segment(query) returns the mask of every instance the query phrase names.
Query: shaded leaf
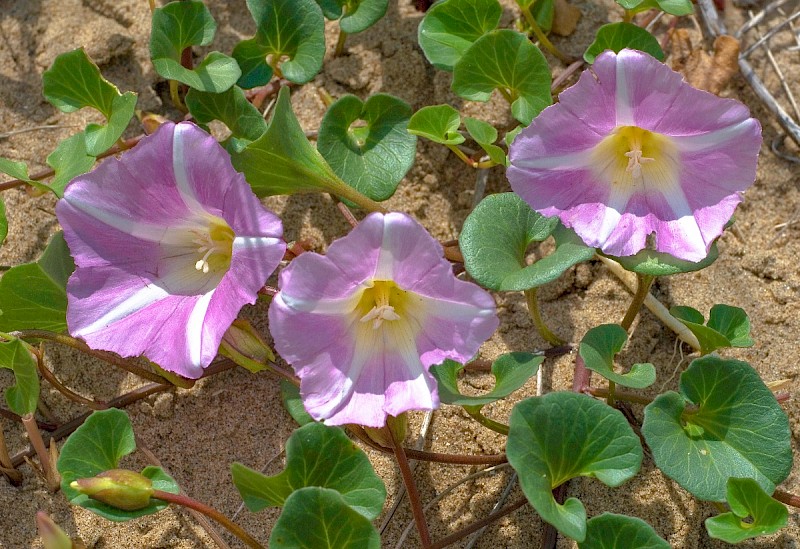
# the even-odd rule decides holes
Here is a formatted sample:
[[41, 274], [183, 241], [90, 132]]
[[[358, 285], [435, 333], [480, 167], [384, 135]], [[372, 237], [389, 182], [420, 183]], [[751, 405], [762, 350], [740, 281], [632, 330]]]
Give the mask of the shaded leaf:
[[494, 144], [498, 136], [497, 131], [493, 126], [486, 122], [473, 118], [465, 117], [464, 121], [466, 129], [470, 135], [476, 142], [487, 154], [493, 162], [502, 165], [507, 165], [507, 160], [505, 150]]
[[627, 271], [653, 276], [664, 276], [697, 271], [710, 265], [719, 257], [716, 242], [711, 246], [708, 256], [699, 262], [691, 262], [677, 258], [669, 254], [647, 249], [642, 250], [636, 254], [629, 256], [609, 256], [623, 266]]
[[298, 387], [283, 378], [280, 383], [281, 389], [281, 396], [284, 406], [293, 419], [301, 426], [314, 422], [314, 420], [306, 410], [303, 404]]
[[573, 497], [560, 504], [553, 498], [552, 489], [577, 476], [594, 477], [609, 486], [616, 487], [634, 476], [639, 470], [643, 454], [639, 439], [620, 412], [586, 395], [566, 392], [554, 392], [541, 397], [529, 398], [517, 404], [511, 414], [509, 435], [506, 449], [509, 462], [517, 472], [523, 492], [542, 519], [556, 527], [561, 533], [579, 542], [585, 541], [587, 529], [585, 508], [579, 500]]
[[670, 309], [670, 313], [683, 323], [697, 338], [701, 346], [701, 354], [705, 355], [720, 348], [737, 347], [752, 347], [754, 343], [750, 336], [750, 324], [748, 316], [743, 309], [736, 307], [720, 304], [715, 304], [710, 311], [708, 323], [704, 326], [704, 318], [700, 312], [690, 307], [684, 306], [675, 306]]
[[441, 70], [452, 71], [455, 65], [474, 42], [486, 33], [496, 28], [502, 14], [502, 9], [497, 0], [444, 0], [433, 5], [427, 12], [418, 29], [418, 41], [428, 61]]
[[618, 4], [627, 10], [637, 13], [653, 9], [658, 9], [666, 13], [679, 16], [693, 14], [693, 8], [691, 0], [616, 0]]
[[628, 338], [627, 332], [618, 324], [605, 324], [591, 329], [586, 333], [580, 343], [579, 354], [584, 360], [585, 366], [619, 385], [638, 389], [647, 387], [653, 384], [656, 378], [655, 368], [651, 363], [634, 364], [628, 373], [621, 374], [614, 371], [614, 358], [622, 349]]
[[589, 520], [587, 524], [587, 532], [586, 539], [578, 545], [579, 549], [670, 549], [670, 545], [658, 535], [649, 524], [638, 518], [622, 515], [612, 514], [606, 512]]
[[786, 478], [791, 469], [792, 457], [788, 419], [772, 393], [749, 364], [735, 360], [725, 360], [713, 354], [694, 360], [680, 378], [680, 394], [672, 391], [662, 394], [646, 407], [642, 432], [652, 451], [656, 465], [668, 476], [700, 499], [723, 502], [726, 497], [726, 483], [730, 477], [753, 478], [769, 494]]
[[385, 200], [393, 195], [399, 183], [414, 163], [417, 138], [406, 130], [412, 113], [410, 106], [398, 98], [385, 94], [374, 94], [364, 102], [352, 95], [344, 96], [331, 105], [322, 120], [317, 140], [317, 149], [339, 178], [363, 194], [377, 201]]
[[511, 112], [517, 120], [526, 125], [530, 123], [538, 113], [552, 102], [550, 89], [551, 79], [549, 65], [540, 50], [522, 34], [508, 29], [491, 31], [477, 40], [463, 55], [453, 68], [452, 90], [461, 97], [469, 100], [485, 102], [489, 100], [494, 89], [499, 89], [507, 98], [511, 104]]
[[[725, 513], [706, 519], [705, 525], [710, 537], [734, 544], [750, 538], [771, 534], [786, 526], [788, 522], [788, 510], [783, 504], [772, 498], [751, 478], [735, 478], [728, 478], [727, 487], [727, 500], [731, 508], [731, 512]], [[748, 517], [752, 517], [748, 522], [744, 521]]]
[[[593, 257], [594, 250], [585, 246], [573, 231], [560, 226], [557, 218], [546, 218], [534, 211], [515, 193], [500, 193], [488, 196], [480, 202], [466, 220], [458, 242], [464, 257], [466, 270], [478, 283], [489, 289], [503, 291], [520, 291], [539, 286], [557, 279], [569, 267]], [[526, 249], [530, 243], [544, 240], [552, 234], [555, 238], [556, 248], [554, 252], [530, 265], [525, 264]]]
[[596, 56], [606, 50], [611, 50], [617, 53], [626, 48], [642, 51], [662, 61], [666, 58], [658, 41], [652, 34], [643, 28], [633, 24], [624, 22], [618, 22], [604, 25], [598, 29], [594, 42], [588, 48], [584, 54], [584, 60], [588, 63], [593, 63]]
[[52, 192], [58, 196], [60, 196], [50, 186], [35, 180], [30, 179], [27, 165], [23, 162], [14, 161], [0, 157], [0, 172], [10, 176], [14, 179], [24, 181], [44, 192]]
[[0, 368], [6, 368], [13, 371], [15, 384], [5, 390], [5, 399], [10, 409], [19, 416], [36, 412], [40, 391], [39, 377], [36, 360], [24, 342], [14, 337], [10, 341], [0, 341]]
[[233, 86], [222, 93], [212, 93], [191, 89], [186, 96], [185, 101], [188, 109], [198, 123], [206, 124], [214, 120], [218, 120], [224, 123], [235, 137], [253, 141], [258, 139], [267, 130], [267, 124], [260, 112], [246, 98], [242, 89], [237, 86]]
[[423, 107], [412, 115], [408, 123], [407, 132], [446, 145], [456, 145], [464, 142], [465, 138], [458, 130], [461, 123], [461, 118], [459, 112], [451, 106], [447, 104]]
[[333, 20], [339, 20], [340, 29], [345, 33], [352, 34], [362, 32], [374, 24], [384, 16], [388, 7], [389, 0], [316, 0], [320, 6], [326, 18]]
[[83, 131], [60, 142], [56, 149], [47, 157], [46, 162], [55, 171], [55, 175], [49, 187], [59, 198], [63, 197], [64, 190], [72, 179], [91, 170], [96, 161], [96, 157], [87, 152], [87, 139]]

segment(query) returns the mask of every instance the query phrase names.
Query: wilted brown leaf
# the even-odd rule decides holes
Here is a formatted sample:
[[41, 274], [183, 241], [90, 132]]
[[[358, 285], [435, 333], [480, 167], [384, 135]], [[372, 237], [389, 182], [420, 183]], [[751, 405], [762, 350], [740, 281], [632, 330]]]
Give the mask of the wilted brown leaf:
[[576, 7], [568, 3], [567, 0], [555, 0], [554, 5], [554, 15], [551, 32], [560, 36], [568, 36], [573, 33], [581, 16], [580, 10]]
[[689, 32], [685, 29], [677, 29], [672, 32], [671, 39], [671, 56], [673, 69], [683, 74], [689, 84], [695, 87], [717, 94], [723, 90], [733, 76], [738, 73], [739, 40], [727, 35], [723, 35], [716, 38], [713, 45], [714, 51], [710, 54], [703, 50], [701, 46], [693, 46]]

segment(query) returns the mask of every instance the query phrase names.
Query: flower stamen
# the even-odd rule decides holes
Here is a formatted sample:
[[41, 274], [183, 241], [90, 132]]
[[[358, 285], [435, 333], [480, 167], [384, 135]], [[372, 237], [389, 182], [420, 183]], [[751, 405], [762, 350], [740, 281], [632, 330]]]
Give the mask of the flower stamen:
[[233, 233], [227, 225], [214, 221], [210, 225], [207, 231], [193, 231], [198, 238], [192, 239], [192, 243], [198, 246], [197, 251], [198, 254], [203, 254], [201, 258], [195, 263], [194, 268], [206, 274], [211, 270], [211, 262], [215, 256], [219, 256], [226, 264], [226, 268], [230, 261], [232, 250]]
[[375, 331], [382, 325], [383, 321], [393, 321], [400, 320], [401, 316], [396, 312], [394, 307], [390, 303], [390, 295], [393, 284], [382, 281], [375, 281], [372, 290], [372, 298], [375, 304], [367, 313], [360, 318], [360, 322], [367, 322], [372, 321], [372, 327]]

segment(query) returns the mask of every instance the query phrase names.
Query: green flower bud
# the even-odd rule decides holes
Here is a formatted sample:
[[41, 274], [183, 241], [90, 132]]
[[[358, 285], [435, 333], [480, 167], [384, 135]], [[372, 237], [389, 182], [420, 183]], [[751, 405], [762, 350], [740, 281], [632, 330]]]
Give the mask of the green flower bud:
[[236, 319], [223, 337], [219, 350], [220, 354], [229, 358], [239, 365], [254, 373], [266, 368], [268, 363], [276, 361], [272, 351], [248, 321], [241, 319]]
[[47, 514], [39, 510], [36, 514], [36, 521], [39, 534], [42, 539], [44, 549], [73, 549], [73, 541]]
[[139, 473], [133, 471], [121, 469], [113, 469], [101, 473], [94, 477], [81, 479], [71, 482], [70, 487], [85, 495], [119, 509], [130, 511], [138, 510], [147, 507], [150, 503], [150, 499], [154, 491], [151, 480]]
[[408, 426], [408, 420], [407, 413], [403, 413], [396, 417], [392, 416], [388, 416], [386, 426], [379, 428], [364, 427], [364, 430], [371, 439], [380, 445], [387, 448], [392, 448], [393, 446], [389, 431], [390, 430], [395, 439], [401, 444], [405, 439]]

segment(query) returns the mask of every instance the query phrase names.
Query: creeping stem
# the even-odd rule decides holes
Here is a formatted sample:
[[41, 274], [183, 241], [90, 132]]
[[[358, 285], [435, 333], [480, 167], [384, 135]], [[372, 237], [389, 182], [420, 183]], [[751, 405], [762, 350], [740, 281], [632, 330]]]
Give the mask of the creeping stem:
[[563, 53], [549, 40], [540, 27], [533, 16], [530, 10], [530, 5], [521, 10], [532, 31], [544, 48], [561, 61], [567, 65], [569, 65], [572, 61], [568, 56]]
[[536, 296], [537, 296], [537, 288], [531, 288], [524, 291], [530, 315], [540, 335], [549, 343], [553, 346], [560, 346], [566, 342], [560, 338], [552, 332], [551, 332], [542, 319]]

